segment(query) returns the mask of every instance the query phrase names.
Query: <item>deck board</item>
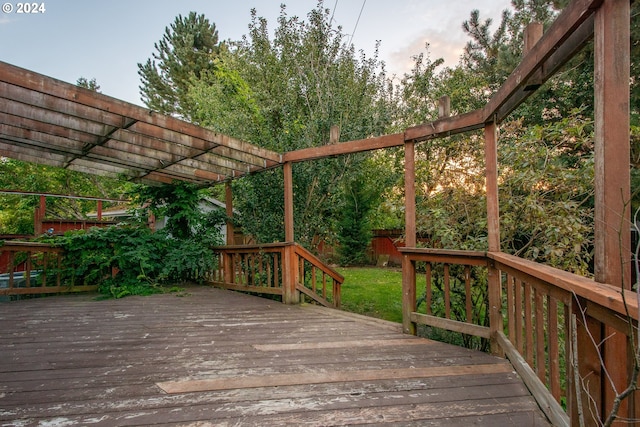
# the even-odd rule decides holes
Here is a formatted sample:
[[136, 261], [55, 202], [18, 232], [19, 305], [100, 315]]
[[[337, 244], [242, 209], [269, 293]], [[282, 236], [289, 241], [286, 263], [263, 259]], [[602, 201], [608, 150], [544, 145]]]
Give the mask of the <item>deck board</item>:
[[[89, 295], [70, 295], [0, 303], [0, 426], [57, 425], [93, 425], [97, 426], [146, 425], [443, 425], [540, 426], [549, 425], [522, 382], [503, 358], [402, 334], [399, 325], [311, 305], [286, 306], [278, 302], [224, 290], [192, 286], [183, 297], [170, 294], [100, 301]], [[160, 386], [176, 386], [167, 393]]]

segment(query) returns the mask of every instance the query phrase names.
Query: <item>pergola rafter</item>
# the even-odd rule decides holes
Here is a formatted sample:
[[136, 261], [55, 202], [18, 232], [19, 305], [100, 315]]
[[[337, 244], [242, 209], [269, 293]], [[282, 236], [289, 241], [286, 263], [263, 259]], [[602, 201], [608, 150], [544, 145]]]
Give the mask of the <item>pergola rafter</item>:
[[277, 166], [281, 163], [282, 155], [175, 118], [171, 117], [5, 63], [0, 62], [0, 155], [21, 160], [109, 176], [123, 175], [131, 179], [148, 183], [184, 180], [207, 185]]

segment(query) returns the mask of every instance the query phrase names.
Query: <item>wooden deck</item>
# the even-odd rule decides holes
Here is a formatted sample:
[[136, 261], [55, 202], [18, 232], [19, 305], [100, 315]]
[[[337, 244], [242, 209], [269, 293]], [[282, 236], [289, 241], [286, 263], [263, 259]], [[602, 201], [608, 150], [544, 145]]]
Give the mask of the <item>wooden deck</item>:
[[548, 424], [538, 407], [507, 361], [483, 353], [400, 334], [401, 326], [315, 306], [287, 306], [275, 301], [213, 288], [193, 287], [180, 297], [175, 294], [97, 301], [90, 295], [73, 295], [0, 303], [0, 426], [55, 426], [192, 425], [197, 426], [258, 425], [444, 425], [539, 426]]

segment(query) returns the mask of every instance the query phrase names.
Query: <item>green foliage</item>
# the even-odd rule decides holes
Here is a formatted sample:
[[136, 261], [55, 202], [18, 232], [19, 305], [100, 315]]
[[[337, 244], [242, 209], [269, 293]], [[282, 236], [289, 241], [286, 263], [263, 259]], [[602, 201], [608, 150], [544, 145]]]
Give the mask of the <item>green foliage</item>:
[[90, 80], [84, 77], [80, 77], [77, 81], [76, 84], [77, 86], [85, 88], [96, 92], [100, 92], [100, 86], [95, 78], [90, 79]]
[[154, 45], [156, 51], [147, 62], [138, 64], [139, 72], [142, 82], [140, 88], [143, 101], [150, 109], [166, 114], [175, 114], [181, 117], [187, 118], [191, 117], [193, 106], [188, 100], [189, 85], [193, 78], [198, 79], [216, 69], [215, 60], [221, 49], [215, 24], [211, 23], [204, 15], [198, 15], [194, 12], [190, 12], [188, 16], [178, 15], [172, 25], [166, 29], [162, 39]]
[[526, 258], [579, 274], [588, 275], [593, 241], [593, 199], [594, 177], [593, 150], [593, 122], [576, 111], [570, 116], [544, 126], [533, 126], [523, 129], [521, 123], [513, 122], [503, 128], [501, 138], [505, 141], [504, 148], [500, 150], [501, 178], [504, 182], [500, 189], [501, 231], [504, 250]]
[[200, 208], [200, 204], [208, 193], [204, 190], [199, 190], [197, 186], [191, 183], [182, 181], [175, 181], [174, 183], [157, 186], [137, 186], [130, 194], [134, 202], [143, 207], [138, 217], [142, 218], [146, 217], [145, 212], [148, 208], [157, 218], [167, 217], [168, 219], [165, 229], [170, 236], [178, 240], [185, 240], [196, 238], [205, 243], [211, 245], [221, 244], [220, 234], [217, 228], [226, 221], [226, 213], [221, 209], [214, 209], [208, 212], [203, 212]]
[[[385, 133], [394, 115], [389, 103], [385, 76], [376, 57], [367, 60], [363, 55], [357, 56], [353, 47], [349, 46], [342, 31], [331, 27], [329, 11], [321, 3], [308, 14], [308, 21], [288, 16], [284, 5], [272, 40], [266, 20], [253, 11], [248, 37], [231, 46], [233, 61], [225, 59], [225, 64], [234, 69], [251, 90], [238, 92], [238, 100], [229, 105], [240, 105], [240, 115], [247, 120], [239, 132], [247, 139], [270, 149], [281, 152], [328, 144], [330, 126], [338, 124], [341, 128], [341, 140], [358, 139]], [[295, 164], [293, 170], [294, 180], [295, 226], [296, 240], [312, 249], [319, 241], [334, 241], [339, 214], [337, 205], [342, 198], [340, 181], [357, 171], [362, 157], [342, 156], [338, 158]], [[234, 183], [235, 205], [242, 215], [243, 227], [260, 241], [270, 242], [283, 239], [282, 174], [278, 170], [244, 178], [241, 183]]]
[[[76, 195], [111, 198], [122, 198], [131, 187], [130, 183], [120, 180], [81, 173], [65, 169], [24, 162], [0, 157], [0, 189], [71, 195]], [[39, 204], [39, 196], [21, 196], [0, 194], [0, 234], [33, 234], [33, 226], [34, 210]], [[96, 201], [53, 197], [48, 197], [46, 201], [47, 205], [46, 218], [79, 219], [85, 219], [87, 213], [96, 210]], [[106, 203], [102, 206], [106, 209], [110, 205]]]
[[362, 265], [368, 263], [367, 251], [373, 235], [372, 230], [372, 214], [376, 205], [380, 202], [385, 183], [384, 178], [384, 173], [376, 174], [380, 170], [372, 159], [365, 159], [361, 164], [359, 171], [344, 179], [342, 185], [342, 198], [338, 215], [338, 234], [339, 252], [341, 265]]
[[200, 212], [199, 202], [204, 195], [195, 187], [187, 182], [157, 187], [137, 187], [136, 200], [144, 201], [158, 215], [169, 216], [167, 227], [155, 233], [143, 224], [135, 224], [70, 232], [59, 238], [51, 237], [54, 243], [65, 249], [65, 264], [62, 269], [66, 282], [78, 285], [98, 285], [101, 292], [107, 296], [118, 298], [129, 295], [143, 295], [160, 291], [160, 285], [186, 281], [202, 281], [207, 273], [215, 269], [217, 258], [210, 247], [221, 243], [219, 227], [225, 217], [218, 209], [207, 213]]

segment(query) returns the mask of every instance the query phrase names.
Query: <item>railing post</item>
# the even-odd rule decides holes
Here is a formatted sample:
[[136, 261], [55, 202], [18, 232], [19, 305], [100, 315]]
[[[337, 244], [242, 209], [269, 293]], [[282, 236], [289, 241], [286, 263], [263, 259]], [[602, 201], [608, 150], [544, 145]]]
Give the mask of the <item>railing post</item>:
[[416, 274], [415, 261], [411, 260], [408, 254], [403, 254], [402, 269], [403, 297], [402, 301], [403, 317], [403, 333], [407, 334], [416, 335], [417, 331], [417, 324], [411, 321], [411, 313], [416, 312]]
[[[415, 143], [410, 141], [405, 143], [405, 247], [416, 247], [416, 212], [415, 189]], [[402, 303], [403, 311], [403, 333], [415, 335], [417, 332], [416, 324], [411, 321], [411, 313], [416, 311], [416, 275], [415, 262], [411, 260], [407, 254], [404, 254], [402, 259], [403, 295]]]
[[[594, 277], [597, 282], [611, 284], [619, 288], [630, 289], [630, 260], [631, 256], [630, 239], [630, 169], [629, 165], [630, 151], [629, 137], [630, 93], [629, 87], [630, 71], [630, 2], [626, 0], [604, 1], [595, 14], [594, 28], [594, 140], [595, 185], [594, 238]], [[625, 389], [630, 380], [627, 363], [627, 340], [623, 333], [607, 326], [604, 331], [605, 341], [599, 348], [607, 373], [607, 378], [602, 386], [602, 401], [597, 403], [604, 418], [611, 410], [618, 392]], [[623, 418], [637, 418], [628, 410], [634, 407], [624, 400], [617, 415]]]
[[292, 163], [287, 161], [283, 166], [284, 184], [284, 217], [285, 237], [286, 245], [284, 250], [283, 265], [283, 303], [288, 304], [295, 304], [300, 300], [296, 290], [297, 270], [297, 258], [295, 253], [294, 214]]
[[[497, 146], [497, 126], [495, 122], [490, 122], [485, 125], [485, 156], [487, 204], [488, 248], [490, 252], [500, 252], [500, 246], [498, 183]], [[503, 331], [501, 275], [500, 270], [499, 272], [491, 262], [488, 266], [488, 288], [489, 320], [491, 340], [491, 353], [502, 356], [503, 352], [496, 340], [496, 334]]]
[[295, 244], [285, 244], [282, 262], [283, 260], [283, 274], [282, 278], [283, 284], [283, 303], [288, 304], [297, 304], [299, 301], [299, 297], [297, 294], [296, 286], [298, 271], [298, 262], [295, 250]]

